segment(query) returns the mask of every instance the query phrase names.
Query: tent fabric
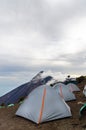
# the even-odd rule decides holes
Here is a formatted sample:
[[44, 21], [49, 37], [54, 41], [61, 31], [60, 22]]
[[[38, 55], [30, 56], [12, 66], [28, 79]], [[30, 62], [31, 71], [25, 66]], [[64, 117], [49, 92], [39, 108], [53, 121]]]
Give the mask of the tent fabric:
[[66, 80], [64, 82], [65, 86], [66, 85], [70, 83], [77, 84], [77, 82], [76, 78], [66, 78]]
[[49, 121], [62, 118], [69, 117], [71, 116], [71, 113], [70, 108], [61, 97], [54, 89], [49, 86], [42, 86], [40, 87], [39, 87], [32, 91], [20, 106], [15, 114], [18, 116], [20, 116], [30, 120], [38, 124], [40, 123]]
[[56, 83], [53, 87], [55, 88], [56, 86], [56, 88], [62, 86], [63, 87], [67, 86], [65, 84], [61, 83]]
[[73, 84], [74, 83], [70, 83], [66, 85], [72, 92], [76, 91], [80, 91], [80, 90], [77, 85]]
[[56, 84], [53, 88], [55, 89], [57, 93], [59, 93], [62, 98], [64, 98], [65, 102], [66, 101], [76, 100], [76, 98], [74, 94], [65, 86], [67, 85], [60, 84]]

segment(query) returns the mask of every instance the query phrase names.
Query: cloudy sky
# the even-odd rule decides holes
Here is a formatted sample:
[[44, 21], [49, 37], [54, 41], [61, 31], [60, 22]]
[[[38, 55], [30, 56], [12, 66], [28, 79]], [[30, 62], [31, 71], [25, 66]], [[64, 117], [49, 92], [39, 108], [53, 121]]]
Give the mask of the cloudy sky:
[[28, 81], [37, 73], [42, 70], [57, 73], [57, 75], [61, 74], [66, 75], [64, 74], [77, 75], [85, 75], [86, 70], [86, 14], [86, 0], [0, 0], [0, 87], [2, 87], [2, 89], [6, 89], [8, 87], [13, 88], [11, 87], [16, 87], [21, 84]]

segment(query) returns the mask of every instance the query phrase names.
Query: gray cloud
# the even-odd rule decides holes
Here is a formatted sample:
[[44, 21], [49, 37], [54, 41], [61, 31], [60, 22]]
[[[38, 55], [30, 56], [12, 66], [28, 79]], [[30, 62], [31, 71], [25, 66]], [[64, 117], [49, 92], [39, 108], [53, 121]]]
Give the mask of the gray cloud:
[[[69, 36], [67, 30], [69, 29], [71, 33], [73, 24], [77, 25], [78, 20], [80, 20], [83, 18], [81, 17], [86, 18], [86, 0], [64, 0], [51, 1], [47, 0], [0, 0], [0, 77], [4, 79], [3, 80], [7, 77], [9, 77], [9, 82], [14, 80], [15, 83], [21, 81], [25, 81], [35, 75], [38, 71], [43, 70], [47, 71], [48, 70], [56, 71], [66, 73], [76, 73], [80, 74], [85, 73], [86, 57], [85, 53], [85, 49], [81, 48], [81, 50], [77, 50], [78, 47], [76, 47], [76, 53], [71, 51], [73, 47], [72, 45], [74, 45], [78, 43], [76, 39], [77, 37], [79, 38], [83, 33], [85, 26], [81, 26], [82, 30], [82, 32], [80, 29], [80, 34], [78, 34], [78, 29], [76, 29], [77, 31], [77, 36], [74, 40], [74, 36], [72, 32]], [[68, 38], [71, 43], [67, 43], [65, 39], [67, 39]], [[78, 42], [84, 46], [86, 45], [85, 44]], [[79, 24], [82, 25], [83, 23]], [[68, 49], [66, 48], [69, 47]]]
[[71, 63], [71, 65], [76, 65], [80, 66], [85, 64], [86, 62], [86, 51], [81, 51], [83, 52], [79, 52], [74, 54], [63, 55], [59, 56], [59, 60], [62, 60], [67, 61]]
[[0, 14], [0, 26], [1, 30], [0, 32], [3, 33], [9, 34], [16, 33], [19, 29], [21, 33], [22, 32], [24, 31], [26, 33], [30, 31], [31, 30], [40, 32], [43, 36], [50, 39], [51, 40], [57, 40], [62, 37], [63, 33], [63, 28], [64, 24], [67, 20], [71, 20], [73, 17], [77, 17], [77, 15], [81, 15], [83, 11], [85, 13], [86, 13], [86, 9], [85, 4], [86, 2], [83, 0], [68, 2], [64, 2], [58, 5], [58, 2], [51, 8], [50, 4], [45, 1], [41, 0], [42, 1], [38, 0], [24, 0], [26, 1], [20, 0], [15, 0], [11, 1], [9, 0], [7, 1], [5, 0], [1, 2], [0, 7], [1, 5]]

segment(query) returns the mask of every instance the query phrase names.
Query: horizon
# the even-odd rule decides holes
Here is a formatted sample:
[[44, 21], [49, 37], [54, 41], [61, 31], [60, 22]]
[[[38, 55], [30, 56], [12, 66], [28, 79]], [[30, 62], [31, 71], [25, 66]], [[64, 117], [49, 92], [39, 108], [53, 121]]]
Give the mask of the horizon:
[[[52, 82], [58, 81], [58, 82], [64, 82], [68, 78], [68, 75], [67, 74], [63, 75], [62, 73], [58, 72], [53, 73], [53, 72], [49, 71], [46, 72], [44, 70], [43, 73], [42, 73], [40, 78], [42, 79], [42, 78], [45, 78], [49, 76], [50, 76], [53, 78], [51, 81], [47, 82], [47, 85], [50, 85]], [[15, 85], [15, 82], [14, 85], [11, 84], [9, 86], [5, 86], [5, 88], [4, 87], [0, 87], [0, 97], [12, 91], [12, 90], [16, 89], [18, 87], [31, 81], [34, 78], [42, 71], [39, 72], [33, 76], [32, 78], [24, 82], [22, 82], [20, 81], [20, 83], [18, 82], [16, 83], [16, 85]], [[80, 76], [70, 75], [70, 78], [77, 78], [83, 75], [80, 75]], [[15, 85], [15, 86], [14, 85]]]

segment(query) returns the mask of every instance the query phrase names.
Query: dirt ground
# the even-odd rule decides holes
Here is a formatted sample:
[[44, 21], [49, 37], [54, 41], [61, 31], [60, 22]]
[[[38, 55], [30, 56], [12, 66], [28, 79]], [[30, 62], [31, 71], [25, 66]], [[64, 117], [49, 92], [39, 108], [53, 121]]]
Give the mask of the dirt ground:
[[74, 92], [76, 97], [76, 100], [75, 101], [67, 102], [71, 109], [72, 115], [72, 117], [61, 119], [55, 120], [50, 122], [44, 123], [38, 125], [30, 121], [20, 117], [16, 116], [15, 113], [19, 106], [17, 103], [14, 107], [4, 108], [0, 109], [0, 130], [86, 130], [86, 115], [81, 117], [80, 119], [79, 116], [79, 109], [80, 109], [82, 105], [78, 105], [77, 102], [82, 101], [86, 102], [86, 98], [84, 96], [82, 92], [84, 84], [86, 83], [84, 82], [78, 85], [81, 91], [79, 92]]

